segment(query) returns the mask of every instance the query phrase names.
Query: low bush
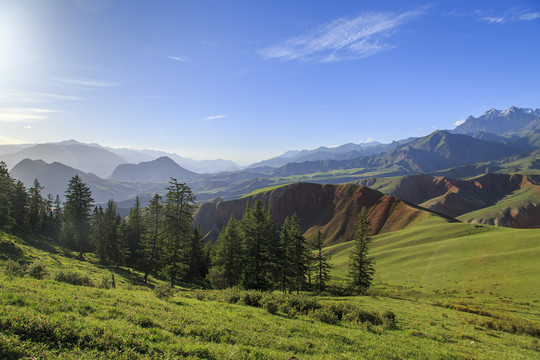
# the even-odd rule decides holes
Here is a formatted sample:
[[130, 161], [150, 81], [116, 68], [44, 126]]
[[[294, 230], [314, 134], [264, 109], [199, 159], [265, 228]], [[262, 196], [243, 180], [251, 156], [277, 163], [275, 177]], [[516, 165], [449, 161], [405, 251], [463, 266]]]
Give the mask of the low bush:
[[98, 288], [105, 289], [109, 289], [112, 287], [112, 283], [111, 278], [110, 278], [107, 276], [102, 276], [101, 280], [97, 283]]
[[12, 260], [8, 260], [5, 265], [5, 267], [4, 272], [6, 276], [10, 278], [13, 277], [20, 277], [24, 276], [25, 271], [24, 266], [19, 263]]
[[155, 286], [154, 291], [155, 296], [159, 298], [160, 299], [166, 299], [170, 298], [173, 294], [173, 290], [169, 283], [162, 283]]
[[54, 279], [55, 281], [68, 283], [73, 285], [84, 286], [93, 286], [91, 279], [87, 276], [81, 273], [73, 271], [67, 271], [61, 270], [55, 274]]
[[47, 274], [46, 267], [41, 261], [42, 260], [37, 260], [29, 266], [27, 270], [27, 274], [32, 277], [40, 280], [44, 278]]
[[329, 324], [334, 325], [338, 323], [339, 319], [338, 320], [338, 315], [330, 308], [332, 307], [325, 306], [320, 308], [310, 311], [308, 315], [310, 318]]

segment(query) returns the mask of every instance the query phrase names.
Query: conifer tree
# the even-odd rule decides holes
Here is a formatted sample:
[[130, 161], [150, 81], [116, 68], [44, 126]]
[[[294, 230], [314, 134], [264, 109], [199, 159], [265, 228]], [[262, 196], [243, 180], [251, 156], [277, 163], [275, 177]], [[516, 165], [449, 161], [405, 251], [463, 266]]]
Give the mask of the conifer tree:
[[11, 225], [13, 220], [11, 212], [12, 206], [12, 197], [14, 182], [8, 170], [6, 163], [0, 160], [0, 228], [5, 228]]
[[272, 272], [273, 268], [272, 259], [272, 246], [275, 242], [275, 227], [271, 220], [271, 213], [264, 211], [260, 201], [257, 201], [253, 209], [248, 208], [241, 222], [241, 226], [244, 236], [243, 246], [244, 250], [244, 265], [242, 281], [242, 285], [247, 289], [252, 289], [265, 290], [271, 287], [273, 275]]
[[162, 197], [156, 193], [145, 210], [143, 218], [145, 226], [144, 227], [145, 230], [142, 239], [142, 246], [143, 250], [142, 255], [144, 273], [144, 282], [147, 283], [148, 276], [150, 273], [155, 274], [160, 257], [161, 259], [162, 247], [161, 236], [163, 229], [162, 223], [163, 211], [163, 206], [161, 203]]
[[240, 226], [237, 220], [231, 215], [226, 226], [217, 239], [215, 250], [215, 255], [212, 262], [219, 276], [224, 279], [224, 287], [230, 287], [239, 285], [242, 278], [243, 260], [243, 240]]
[[103, 212], [103, 223], [104, 241], [106, 248], [107, 255], [106, 258], [117, 267], [124, 264], [128, 254], [128, 248], [126, 240], [126, 231], [127, 225], [122, 220], [118, 212], [117, 204], [113, 200], [109, 200], [106, 207]]
[[42, 196], [41, 191], [43, 190], [43, 186], [41, 186], [37, 178], [33, 181], [33, 186], [29, 189], [28, 193], [28, 222], [31, 230], [35, 232], [41, 231], [44, 224], [45, 219], [46, 215], [46, 206], [44, 198]]
[[104, 216], [104, 212], [102, 206], [96, 206], [92, 214], [91, 219], [91, 240], [94, 250], [97, 254], [100, 260], [100, 264], [106, 264], [108, 260], [108, 247], [106, 241], [105, 233]]
[[170, 281], [171, 287], [173, 287], [178, 278], [184, 278], [188, 275], [189, 269], [189, 251], [191, 243], [193, 216], [195, 197], [188, 186], [184, 183], [179, 183], [176, 179], [171, 178], [167, 192], [165, 204], [165, 227], [166, 237], [164, 257], [166, 265], [164, 269]]
[[330, 257], [323, 252], [324, 244], [324, 239], [320, 230], [319, 230], [316, 237], [312, 240], [312, 248], [315, 252], [313, 255], [313, 259], [314, 281], [318, 291], [320, 293], [325, 289], [326, 284], [330, 277], [330, 271], [332, 267], [330, 263], [329, 264]]
[[374, 267], [374, 262], [372, 258], [368, 256], [369, 246], [371, 242], [371, 238], [369, 237], [370, 227], [370, 222], [368, 218], [367, 209], [363, 207], [358, 217], [358, 224], [357, 237], [354, 243], [354, 247], [350, 255], [349, 268], [349, 277], [351, 288], [355, 291], [361, 294], [365, 293], [371, 284], [375, 270]]
[[27, 224], [28, 206], [28, 194], [26, 189], [23, 183], [18, 180], [15, 184], [13, 188], [10, 204], [11, 206], [10, 213], [13, 219], [19, 228], [26, 228]]
[[140, 204], [139, 198], [137, 195], [134, 205], [131, 209], [128, 217], [127, 228], [127, 241], [129, 249], [130, 255], [126, 262], [132, 267], [140, 267], [139, 261], [140, 259], [142, 248], [142, 238], [144, 231], [144, 223], [142, 217], [142, 210]]
[[189, 246], [188, 262], [189, 268], [186, 280], [191, 281], [197, 278], [201, 278], [206, 272], [206, 269], [203, 268], [203, 254], [201, 229], [198, 226], [192, 229], [190, 248]]
[[53, 202], [52, 211], [52, 235], [54, 239], [59, 240], [60, 235], [62, 228], [62, 203], [61, 203], [59, 195], [56, 195], [56, 196]]
[[92, 208], [93, 201], [90, 190], [86, 184], [82, 182], [81, 178], [77, 174], [70, 179], [66, 193], [66, 202], [64, 208], [64, 218], [63, 237], [66, 245], [79, 252], [82, 258], [82, 254], [90, 250], [89, 233], [90, 227], [90, 223], [89, 219]]
[[295, 289], [298, 293], [304, 284], [308, 269], [308, 257], [310, 256], [306, 241], [302, 234], [299, 219], [295, 213], [293, 217], [287, 218], [284, 224], [282, 234], [282, 246], [284, 249], [284, 258], [287, 259], [287, 281], [290, 289]]

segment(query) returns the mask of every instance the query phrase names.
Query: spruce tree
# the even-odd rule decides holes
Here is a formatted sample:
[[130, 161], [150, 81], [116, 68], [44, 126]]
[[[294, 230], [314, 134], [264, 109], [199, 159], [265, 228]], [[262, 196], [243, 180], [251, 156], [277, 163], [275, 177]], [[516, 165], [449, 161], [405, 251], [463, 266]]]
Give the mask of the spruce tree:
[[164, 219], [166, 236], [164, 258], [165, 256], [165, 271], [170, 281], [171, 287], [173, 287], [178, 278], [185, 278], [189, 272], [189, 252], [191, 241], [193, 217], [195, 197], [188, 186], [184, 183], [179, 183], [176, 179], [171, 178], [167, 192], [165, 204], [165, 214]]
[[369, 246], [371, 242], [371, 238], [369, 237], [370, 227], [370, 222], [368, 218], [367, 209], [363, 207], [358, 217], [357, 237], [354, 243], [353, 249], [350, 255], [349, 268], [349, 277], [351, 288], [355, 291], [361, 294], [365, 294], [371, 284], [375, 272], [373, 259], [368, 256]]
[[47, 209], [44, 198], [42, 196], [41, 192], [43, 188], [40, 184], [37, 178], [33, 181], [33, 186], [29, 189], [28, 202], [28, 222], [30, 227], [32, 231], [36, 232], [41, 231], [45, 221], [46, 215], [46, 209]]
[[190, 248], [189, 246], [188, 262], [189, 268], [186, 280], [191, 281], [195, 280], [196, 278], [200, 278], [204, 275], [206, 270], [203, 267], [203, 257], [202, 238], [201, 231], [200, 227], [196, 227], [192, 229]]
[[10, 226], [13, 221], [11, 210], [12, 205], [11, 205], [14, 182], [8, 170], [6, 163], [0, 160], [0, 228], [6, 228]]
[[320, 294], [325, 288], [326, 284], [330, 277], [330, 271], [332, 267], [330, 263], [329, 264], [330, 257], [323, 252], [324, 244], [324, 239], [320, 230], [319, 230], [316, 237], [312, 240], [311, 246], [315, 253], [313, 255], [313, 264], [312, 269], [314, 273], [314, 281], [318, 291]]
[[288, 278], [289, 285], [291, 289], [295, 289], [298, 294], [305, 282], [308, 269], [308, 257], [310, 256], [306, 241], [302, 234], [300, 226], [300, 221], [296, 214], [293, 214], [293, 216], [287, 219], [284, 225], [284, 229], [286, 233], [286, 241], [290, 242], [289, 244], [285, 244], [285, 256], [288, 260], [289, 271]]
[[142, 210], [140, 204], [139, 198], [137, 195], [134, 205], [131, 209], [129, 215], [127, 219], [127, 241], [129, 248], [130, 255], [127, 260], [127, 264], [135, 268], [139, 268], [142, 248], [142, 238], [144, 231], [144, 224], [142, 214]]
[[86, 184], [82, 182], [81, 178], [77, 174], [70, 179], [66, 193], [66, 202], [64, 208], [64, 217], [63, 237], [67, 246], [79, 252], [81, 257], [86, 252], [90, 250], [89, 233], [90, 227], [90, 223], [89, 219], [92, 208], [93, 201], [90, 190]]
[[156, 193], [143, 213], [144, 228], [145, 230], [142, 239], [142, 266], [145, 272], [144, 277], [144, 282], [147, 283], [148, 275], [151, 273], [155, 275], [162, 252], [162, 244], [161, 237], [163, 229], [162, 221], [163, 213], [163, 206], [161, 203], [162, 197]]
[[108, 248], [105, 235], [104, 212], [102, 206], [96, 206], [92, 214], [91, 219], [91, 240], [94, 250], [98, 256], [99, 260], [101, 264], [106, 264], [108, 261]]
[[242, 280], [242, 285], [247, 289], [268, 290], [271, 286], [273, 277], [272, 250], [272, 245], [275, 244], [275, 227], [271, 219], [271, 211], [265, 212], [259, 200], [252, 209], [248, 208], [242, 220], [241, 225], [244, 237], [243, 241], [244, 255], [244, 266]]
[[231, 287], [237, 285], [239, 285], [242, 278], [243, 260], [243, 240], [239, 222], [231, 215], [227, 224], [220, 234], [217, 240], [215, 250], [215, 255], [212, 260], [216, 274], [224, 280], [222, 286], [225, 287]]
[[11, 201], [9, 202], [11, 206], [10, 213], [14, 221], [18, 227], [22, 229], [27, 227], [28, 205], [28, 194], [26, 189], [23, 183], [18, 180], [15, 184], [12, 191]]

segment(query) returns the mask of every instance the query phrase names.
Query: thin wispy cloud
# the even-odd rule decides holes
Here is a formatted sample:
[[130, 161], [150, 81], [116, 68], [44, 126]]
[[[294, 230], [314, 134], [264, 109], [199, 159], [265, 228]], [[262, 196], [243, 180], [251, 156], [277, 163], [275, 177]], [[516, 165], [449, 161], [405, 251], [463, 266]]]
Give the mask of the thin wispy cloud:
[[174, 56], [170, 56], [169, 58], [176, 61], [183, 62], [187, 62], [190, 60], [186, 57], [180, 57]]
[[12, 90], [7, 91], [0, 91], [0, 103], [49, 103], [60, 100], [84, 100], [80, 97], [64, 95], [52, 93], [43, 93], [22, 91]]
[[204, 120], [212, 120], [217, 119], [224, 118], [227, 116], [225, 115], [216, 115], [214, 116], [209, 116], [204, 118]]
[[262, 49], [259, 54], [267, 59], [278, 59], [284, 61], [290, 61], [294, 60], [308, 62], [331, 62], [364, 58], [374, 55], [380, 52], [389, 50], [396, 47], [388, 41], [398, 27], [416, 19], [426, 12], [425, 7], [399, 14], [382, 12], [362, 14], [353, 18], [340, 18], [302, 35], [288, 39], [276, 45]]
[[35, 122], [47, 119], [49, 114], [61, 112], [57, 110], [44, 108], [0, 108], [0, 122]]
[[504, 14], [497, 16], [492, 16], [480, 15], [480, 20], [485, 22], [502, 24], [507, 23], [525, 21], [530, 21], [540, 19], [540, 12], [533, 12], [529, 10], [517, 9], [511, 9]]
[[117, 87], [121, 83], [104, 80], [88, 79], [79, 79], [61, 78], [56, 81], [66, 84], [84, 88], [106, 88]]
[[464, 119], [461, 120], [459, 120], [454, 123], [455, 126], [457, 126], [461, 125], [467, 121]]

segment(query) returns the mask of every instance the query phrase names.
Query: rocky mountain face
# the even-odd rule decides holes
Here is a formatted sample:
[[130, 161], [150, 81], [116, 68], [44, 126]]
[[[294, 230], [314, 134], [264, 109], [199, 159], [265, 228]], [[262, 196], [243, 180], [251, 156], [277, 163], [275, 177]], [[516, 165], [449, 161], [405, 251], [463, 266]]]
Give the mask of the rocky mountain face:
[[431, 210], [470, 222], [512, 227], [537, 227], [540, 219], [540, 177], [517, 174], [486, 174], [469, 180], [463, 180], [427, 175], [419, 175], [407, 176], [396, 179], [374, 178], [362, 180], [359, 184], [381, 190], [387, 193]]
[[456, 127], [454, 131], [455, 133], [472, 135], [479, 132], [485, 132], [500, 135], [511, 134], [522, 130], [531, 131], [537, 130], [540, 126], [540, 109], [520, 108], [513, 106], [506, 110], [502, 110], [490, 109], [477, 118], [470, 116], [466, 119], [464, 123]]
[[[219, 233], [225, 226], [231, 215], [237, 219], [241, 219], [247, 208], [260, 200], [263, 206], [272, 210], [273, 219], [278, 227], [282, 225], [286, 217], [297, 214], [301, 221], [301, 226], [307, 238], [312, 238], [320, 229], [328, 245], [352, 240], [356, 234], [356, 220], [362, 207], [367, 207], [373, 235], [402, 229], [421, 221], [431, 216], [440, 216], [414, 206], [402, 200], [365, 187], [353, 184], [331, 185], [326, 185], [307, 183], [296, 183], [243, 198], [229, 201], [219, 201], [201, 204], [195, 214], [195, 225], [200, 226], [207, 240], [216, 240]], [[440, 217], [441, 221], [452, 221], [452, 219]]]

